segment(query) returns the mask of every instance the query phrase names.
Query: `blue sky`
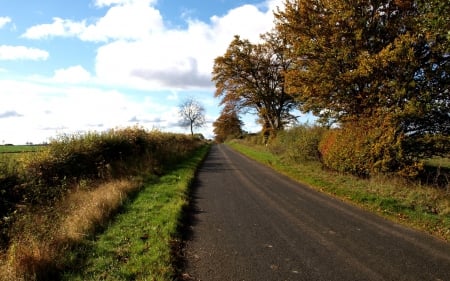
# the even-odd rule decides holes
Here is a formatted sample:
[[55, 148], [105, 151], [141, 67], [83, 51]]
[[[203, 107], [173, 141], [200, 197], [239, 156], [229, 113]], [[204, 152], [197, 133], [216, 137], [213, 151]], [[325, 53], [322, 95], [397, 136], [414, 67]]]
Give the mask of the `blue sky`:
[[[256, 42], [260, 35], [273, 27], [273, 9], [281, 4], [282, 0], [190, 0], [186, 1], [162, 0], [82, 0], [72, 1], [50, 0], [33, 1], [25, 0], [0, 0], [0, 142], [19, 144], [28, 142], [39, 143], [65, 133], [71, 134], [88, 131], [101, 131], [113, 128], [139, 125], [148, 129], [158, 129], [164, 131], [187, 133], [187, 130], [178, 126], [177, 108], [184, 98], [192, 97], [200, 101], [206, 108], [207, 125], [198, 131], [208, 137], [213, 137], [212, 123], [220, 113], [219, 100], [213, 97], [214, 85], [210, 80], [214, 58], [223, 55], [230, 42], [236, 34]], [[245, 116], [245, 130], [258, 131], [258, 125], [254, 124], [255, 116]]]

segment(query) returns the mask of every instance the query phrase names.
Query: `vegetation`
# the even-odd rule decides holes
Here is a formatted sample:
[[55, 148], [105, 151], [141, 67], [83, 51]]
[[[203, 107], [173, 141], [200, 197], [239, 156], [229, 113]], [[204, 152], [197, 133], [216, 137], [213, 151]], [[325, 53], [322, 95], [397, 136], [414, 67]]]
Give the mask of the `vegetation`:
[[179, 114], [181, 118], [181, 123], [180, 123], [182, 127], [188, 127], [190, 130], [192, 136], [194, 136], [194, 128], [199, 128], [204, 126], [206, 121], [205, 118], [205, 109], [201, 103], [192, 98], [188, 98], [180, 104], [179, 109]]
[[72, 250], [87, 247], [82, 240], [94, 234], [97, 229], [105, 227], [109, 219], [130, 196], [140, 190], [143, 185], [142, 177], [158, 177], [203, 146], [205, 142], [190, 136], [149, 131], [136, 127], [108, 131], [103, 133], [89, 133], [82, 135], [65, 135], [53, 140], [44, 150], [34, 153], [25, 153], [13, 169], [1, 173], [0, 180], [2, 199], [1, 209], [0, 280], [56, 280], [60, 273], [78, 261], [79, 256], [70, 256]]
[[[312, 160], [315, 154], [313, 147], [317, 149], [317, 136], [322, 134], [322, 129], [312, 126], [300, 126], [302, 127], [286, 131], [277, 136], [277, 140], [268, 146], [262, 145], [261, 141], [256, 145], [253, 138], [247, 138], [228, 142], [229, 145], [250, 157], [313, 188], [355, 204], [395, 221], [427, 232], [450, 242], [450, 183], [447, 181], [443, 189], [436, 185], [431, 185], [432, 180], [427, 184], [417, 181], [413, 182], [397, 176], [385, 176], [379, 175], [366, 179], [325, 169], [321, 162]], [[306, 151], [313, 153], [304, 153], [303, 149], [306, 142]], [[300, 139], [307, 140], [294, 144]], [[316, 146], [310, 147], [311, 142]]]
[[286, 44], [282, 38], [277, 36], [277, 33], [267, 33], [261, 37], [266, 41], [261, 44], [252, 44], [247, 40], [243, 40], [237, 35], [229, 46], [224, 56], [216, 58], [213, 70], [213, 76], [212, 80], [216, 83], [216, 97], [221, 97], [221, 104], [224, 105], [228, 112], [236, 112], [248, 110], [255, 110], [259, 118], [263, 128], [263, 133], [267, 138], [271, 135], [273, 136], [289, 122], [295, 119], [290, 112], [296, 105], [293, 96], [287, 93], [284, 81], [285, 79], [284, 74], [290, 66], [290, 60], [285, 57]]
[[243, 123], [240, 119], [237, 112], [232, 108], [224, 107], [221, 114], [213, 124], [214, 129], [213, 129], [215, 136], [215, 140], [220, 143], [224, 142], [225, 140], [242, 137], [243, 133], [242, 129]]
[[176, 167], [160, 178], [147, 180], [144, 187], [134, 199], [124, 206], [122, 211], [109, 226], [106, 230], [93, 240], [85, 240], [90, 246], [89, 251], [78, 253], [84, 255], [86, 259], [71, 272], [67, 272], [62, 280], [173, 280], [176, 272], [174, 268], [174, 252], [181, 237], [178, 231], [182, 217], [182, 213], [188, 204], [188, 189], [194, 177], [196, 168], [206, 154], [209, 147], [204, 147], [194, 155]]
[[395, 0], [366, 1], [362, 0], [284, 0], [284, 6], [276, 12], [275, 30], [262, 36], [260, 44], [253, 44], [236, 36], [223, 56], [216, 58], [213, 73], [213, 80], [216, 84], [216, 97], [221, 97], [221, 103], [239, 113], [246, 109], [254, 109], [262, 123], [261, 133], [266, 137], [282, 130], [295, 106], [304, 112], [311, 112], [318, 116], [321, 124], [335, 129], [326, 134], [321, 141], [319, 152], [322, 163], [331, 169], [364, 177], [382, 174], [394, 174], [413, 179], [423, 176], [427, 171], [424, 164], [428, 158], [450, 155], [450, 90], [449, 86], [450, 74], [450, 21], [446, 12], [450, 11], [449, 1]]
[[[339, 169], [344, 166], [345, 171], [360, 175], [394, 172], [407, 177], [416, 177], [423, 168], [422, 159], [450, 152], [450, 116], [447, 111], [450, 100], [448, 79], [450, 67], [448, 29], [436, 28], [436, 20], [443, 20], [435, 13], [437, 7], [448, 9], [449, 3], [428, 2], [405, 0], [362, 1], [358, 0], [319, 1], [309, 0], [292, 1], [287, 0], [283, 11], [277, 13], [277, 29], [293, 49], [289, 54], [293, 67], [286, 74], [286, 84], [289, 92], [296, 94], [302, 110], [313, 112], [328, 122], [337, 122], [342, 129], [327, 138], [323, 151], [325, 164], [334, 169]], [[351, 148], [344, 151], [346, 146]]]
[[46, 146], [40, 145], [0, 145], [0, 153], [16, 153], [31, 152], [35, 152], [41, 149]]

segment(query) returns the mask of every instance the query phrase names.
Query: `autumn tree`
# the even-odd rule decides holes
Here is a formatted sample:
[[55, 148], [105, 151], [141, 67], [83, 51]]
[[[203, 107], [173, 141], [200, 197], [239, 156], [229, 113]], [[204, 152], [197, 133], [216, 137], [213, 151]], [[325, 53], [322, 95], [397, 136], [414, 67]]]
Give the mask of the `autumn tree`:
[[220, 143], [230, 138], [236, 138], [242, 136], [243, 132], [242, 127], [244, 124], [240, 118], [235, 108], [229, 106], [225, 106], [222, 110], [220, 115], [213, 124], [214, 129], [213, 130], [215, 137], [216, 141]]
[[[355, 134], [352, 139], [366, 138], [358, 141], [368, 150], [361, 154], [371, 158], [372, 168], [384, 171], [405, 169], [419, 158], [442, 152], [449, 135], [450, 119], [448, 112], [450, 98], [448, 86], [449, 76], [448, 50], [444, 47], [448, 41], [447, 30], [439, 30], [435, 24], [426, 23], [426, 19], [433, 13], [437, 4], [448, 8], [448, 1], [443, 4], [436, 0], [429, 4], [411, 0], [286, 0], [284, 9], [276, 13], [278, 31], [292, 49], [290, 58], [292, 66], [286, 74], [286, 86], [290, 93], [295, 93], [303, 111], [310, 111], [323, 118], [334, 121]], [[370, 133], [361, 133], [370, 129], [374, 130]], [[424, 29], [421, 25], [426, 25], [429, 29]], [[436, 19], [429, 21], [436, 23]]]
[[415, 82], [415, 88], [417, 93], [421, 93], [417, 97], [416, 106], [410, 109], [405, 116], [402, 126], [410, 133], [409, 144], [416, 151], [427, 157], [438, 155], [448, 155], [450, 148], [450, 115], [449, 111], [450, 105], [450, 1], [431, 0], [429, 1], [417, 1], [417, 5], [420, 13], [416, 20], [417, 30], [416, 34], [417, 41], [415, 47], [416, 52], [419, 63], [419, 68], [416, 73]]
[[199, 128], [204, 126], [206, 122], [205, 115], [205, 109], [201, 103], [191, 97], [183, 101], [179, 106], [178, 112], [181, 119], [180, 126], [189, 128], [192, 136], [194, 135], [194, 128]]
[[290, 60], [285, 57], [285, 49], [286, 45], [283, 39], [275, 33], [268, 33], [262, 36], [263, 43], [257, 44], [253, 44], [249, 41], [236, 36], [229, 46], [225, 54], [215, 59], [212, 80], [215, 82], [216, 88], [215, 96], [221, 98], [221, 104], [226, 106], [230, 104], [239, 112], [245, 112], [254, 111], [263, 122], [263, 133], [275, 135], [277, 131], [283, 129], [288, 122], [295, 118], [291, 113], [292, 109], [296, 107], [297, 103], [292, 96], [286, 92], [284, 81], [284, 75], [286, 71], [290, 66]]

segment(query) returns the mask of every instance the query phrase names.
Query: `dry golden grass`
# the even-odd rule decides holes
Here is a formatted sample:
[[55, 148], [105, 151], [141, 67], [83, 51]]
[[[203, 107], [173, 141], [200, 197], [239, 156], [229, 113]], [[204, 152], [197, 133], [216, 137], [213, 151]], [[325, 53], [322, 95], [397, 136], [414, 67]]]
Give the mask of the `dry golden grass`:
[[141, 182], [134, 180], [118, 180], [103, 184], [93, 189], [81, 188], [75, 189], [63, 200], [58, 203], [51, 211], [31, 213], [24, 217], [23, 225], [27, 227], [22, 227], [7, 251], [2, 255], [0, 263], [0, 280], [10, 281], [15, 280], [53, 280], [61, 269], [66, 266], [68, 250], [79, 243], [86, 237], [93, 234], [96, 228], [105, 224], [114, 212], [116, 212], [130, 194], [136, 191], [142, 186]]
[[126, 180], [121, 180], [105, 184], [93, 190], [79, 190], [69, 195], [68, 198], [61, 203], [61, 208], [66, 208], [68, 212], [61, 224], [59, 233], [64, 239], [79, 240], [86, 236], [91, 235], [95, 227], [103, 225], [111, 213], [115, 212], [127, 197], [131, 193], [135, 191], [141, 186], [139, 183]]

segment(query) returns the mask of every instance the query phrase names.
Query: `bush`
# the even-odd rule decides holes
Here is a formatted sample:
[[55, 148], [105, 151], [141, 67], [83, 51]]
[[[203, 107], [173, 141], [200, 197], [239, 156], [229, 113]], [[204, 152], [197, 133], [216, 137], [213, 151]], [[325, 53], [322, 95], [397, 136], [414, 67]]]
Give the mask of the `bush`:
[[380, 122], [375, 124], [362, 119], [354, 122], [348, 122], [340, 128], [331, 130], [325, 134], [319, 145], [319, 149], [323, 164], [327, 167], [337, 171], [348, 173], [362, 177], [368, 177], [375, 174], [381, 173], [386, 174], [393, 173], [403, 177], [412, 178], [417, 177], [423, 168], [423, 164], [419, 161], [411, 158], [404, 152], [405, 141], [405, 136], [397, 132], [396, 128], [388, 122]]
[[324, 127], [316, 126], [311, 126], [307, 124], [304, 124], [278, 133], [276, 138], [270, 143], [270, 149], [272, 152], [281, 156], [289, 161], [297, 162], [308, 161], [320, 161], [320, 155], [318, 147], [321, 139], [326, 130]]

